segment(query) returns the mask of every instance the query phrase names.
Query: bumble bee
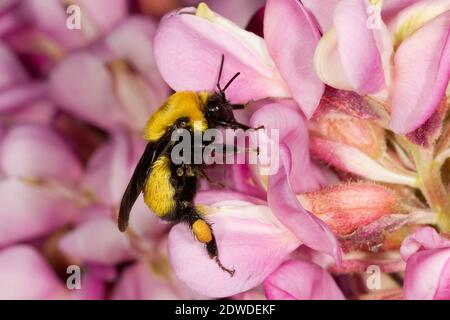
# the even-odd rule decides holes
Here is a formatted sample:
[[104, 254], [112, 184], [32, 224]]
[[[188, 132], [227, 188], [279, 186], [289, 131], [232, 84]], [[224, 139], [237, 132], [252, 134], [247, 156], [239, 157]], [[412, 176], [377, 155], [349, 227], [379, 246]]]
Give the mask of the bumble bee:
[[[167, 100], [149, 119], [144, 130], [144, 138], [149, 141], [145, 150], [136, 167], [122, 198], [119, 212], [118, 223], [120, 231], [125, 231], [128, 225], [129, 215], [133, 205], [142, 191], [145, 203], [158, 217], [175, 224], [182, 222], [187, 224], [191, 228], [196, 239], [205, 245], [208, 255], [215, 260], [219, 267], [233, 276], [234, 270], [226, 268], [220, 261], [218, 249], [212, 228], [193, 201], [199, 184], [199, 177], [206, 177], [203, 171], [206, 164], [190, 164], [185, 163], [175, 164], [171, 159], [171, 152], [176, 143], [171, 138], [175, 129], [187, 129], [191, 134], [202, 133], [207, 129], [221, 127], [247, 130], [249, 127], [236, 121], [232, 110], [245, 108], [243, 104], [232, 104], [226, 99], [225, 91], [240, 73], [236, 73], [222, 89], [220, 85], [220, 81], [225, 57], [222, 55], [217, 83], [217, 91], [213, 93], [207, 92], [180, 91], [173, 94]], [[236, 147], [232, 151], [237, 152]]]

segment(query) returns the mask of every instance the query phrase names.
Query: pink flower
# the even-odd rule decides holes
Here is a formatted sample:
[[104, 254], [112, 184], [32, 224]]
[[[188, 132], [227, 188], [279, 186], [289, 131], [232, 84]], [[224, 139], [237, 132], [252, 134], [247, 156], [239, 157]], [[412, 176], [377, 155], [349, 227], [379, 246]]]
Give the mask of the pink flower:
[[4, 178], [0, 183], [0, 197], [3, 205], [0, 211], [0, 246], [34, 238], [48, 233], [61, 226], [73, 220], [78, 210], [85, 201], [78, 188], [83, 172], [80, 161], [63, 139], [54, 131], [46, 127], [38, 125], [20, 125], [12, 128], [4, 134], [1, 145], [0, 168]]
[[0, 113], [4, 114], [16, 111], [39, 98], [45, 97], [47, 87], [45, 83], [40, 81], [32, 81], [27, 73], [17, 58], [11, 50], [5, 43], [0, 41], [0, 71], [1, 75], [0, 80]]
[[406, 266], [404, 284], [404, 299], [442, 299], [446, 300], [450, 299], [450, 240], [440, 235], [431, 227], [424, 227], [404, 240], [401, 249], [402, 258], [406, 261]]
[[16, 245], [0, 251], [0, 286], [2, 289], [0, 292], [0, 299], [31, 299], [35, 300], [62, 299], [99, 299], [103, 297], [104, 291], [103, 285], [90, 276], [86, 276], [86, 279], [82, 280], [81, 289], [71, 291], [63, 284], [49, 265], [36, 249], [27, 245]]
[[79, 0], [71, 1], [70, 5], [78, 6], [80, 17], [80, 29], [70, 29], [66, 26], [69, 20], [76, 18], [74, 11], [68, 10], [66, 5], [58, 0], [51, 0], [43, 2], [38, 0], [30, 0], [18, 1], [14, 0], [4, 7], [4, 16], [0, 25], [0, 32], [17, 51], [27, 56], [33, 63], [35, 68], [45, 72], [57, 61], [65, 56], [68, 51], [88, 45], [115, 27], [126, 16], [128, 9], [127, 0], [105, 0], [93, 1]]
[[450, 72], [450, 47], [449, 43], [450, 15], [449, 1], [397, 1], [382, 8], [382, 1], [370, 2], [363, 0], [344, 0], [339, 2], [330, 1], [327, 10], [320, 10], [316, 7], [310, 6], [319, 21], [333, 21], [332, 25], [321, 26], [326, 32], [320, 41], [315, 53], [315, 68], [321, 80], [327, 84], [339, 89], [352, 90], [362, 95], [368, 94], [389, 104], [391, 111], [390, 127], [396, 133], [405, 134], [417, 129], [432, 116], [443, 98], [448, 84]]
[[343, 294], [335, 282], [331, 275], [319, 266], [311, 262], [302, 260], [289, 260], [284, 263], [264, 281], [264, 290], [268, 299], [281, 300], [340, 300], [345, 299]]
[[[318, 104], [324, 89], [323, 85], [314, 73], [313, 64], [313, 54], [320, 37], [317, 27], [303, 7], [296, 1], [281, 0], [283, 1], [268, 1], [265, 12], [264, 29], [265, 39], [242, 29], [230, 21], [214, 13], [206, 5], [201, 4], [198, 9], [188, 8], [168, 15], [161, 21], [155, 40], [155, 57], [161, 74], [166, 82], [175, 90], [214, 90], [217, 74], [210, 70], [219, 69], [221, 55], [225, 54], [225, 63], [222, 81], [226, 81], [237, 72], [242, 73], [227, 91], [227, 95], [233, 102], [245, 102], [270, 97], [293, 97], [299, 105], [307, 117], [311, 116]], [[176, 54], [183, 47], [183, 55]]]
[[133, 130], [142, 130], [149, 116], [164, 100], [168, 94], [168, 89], [156, 71], [156, 67], [152, 57], [152, 40], [156, 27], [153, 21], [139, 17], [134, 17], [126, 20], [94, 47], [70, 55], [55, 68], [50, 76], [51, 91], [56, 102], [66, 111], [105, 129], [111, 129], [118, 125], [127, 127]]

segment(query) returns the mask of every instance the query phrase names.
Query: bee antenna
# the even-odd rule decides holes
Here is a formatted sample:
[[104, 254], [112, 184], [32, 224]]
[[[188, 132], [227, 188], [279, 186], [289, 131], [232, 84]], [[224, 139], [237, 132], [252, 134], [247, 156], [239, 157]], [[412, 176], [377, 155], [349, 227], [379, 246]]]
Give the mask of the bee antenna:
[[228, 82], [225, 86], [222, 91], [224, 92], [231, 84], [240, 74], [240, 72], [237, 72]]
[[220, 82], [222, 74], [224, 63], [224, 54], [222, 54], [221, 57], [221, 62], [220, 66], [219, 73], [216, 86], [217, 86], [217, 87], [220, 92], [225, 91], [223, 90], [222, 90], [220, 86]]

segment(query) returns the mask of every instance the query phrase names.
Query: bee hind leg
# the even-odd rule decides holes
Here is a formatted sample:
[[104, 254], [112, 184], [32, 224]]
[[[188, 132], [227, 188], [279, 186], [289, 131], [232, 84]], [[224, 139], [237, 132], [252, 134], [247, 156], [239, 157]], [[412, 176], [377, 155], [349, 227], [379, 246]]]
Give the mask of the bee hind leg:
[[213, 235], [213, 239], [209, 242], [206, 245], [207, 252], [211, 259], [214, 259], [217, 264], [222, 270], [226, 272], [227, 272], [232, 278], [235, 272], [235, 269], [229, 269], [224, 266], [221, 262], [218, 255], [217, 245]]
[[198, 212], [189, 214], [187, 220], [192, 230], [194, 235], [198, 241], [206, 245], [206, 247], [209, 257], [214, 260], [221, 269], [226, 272], [232, 277], [236, 270], [227, 268], [222, 264], [219, 258], [219, 254], [217, 245], [213, 231], [211, 225], [202, 218]]

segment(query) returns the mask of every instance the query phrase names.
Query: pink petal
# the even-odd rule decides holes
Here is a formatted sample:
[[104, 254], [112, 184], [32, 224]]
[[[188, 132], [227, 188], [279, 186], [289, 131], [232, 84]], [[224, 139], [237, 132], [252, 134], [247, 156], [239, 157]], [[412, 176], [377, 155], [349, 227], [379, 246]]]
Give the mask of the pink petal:
[[0, 247], [9, 244], [19, 241], [28, 240], [48, 233], [55, 229], [64, 225], [73, 219], [77, 208], [76, 198], [64, 193], [59, 193], [59, 191], [50, 187], [38, 186], [15, 180], [3, 180], [0, 184], [0, 201], [2, 204], [0, 211]]
[[119, 232], [115, 221], [108, 218], [98, 218], [86, 222], [80, 225], [61, 239], [60, 246], [61, 250], [66, 254], [84, 263], [90, 263], [106, 265], [112, 265], [126, 261], [133, 257], [133, 252], [126, 234]]
[[318, 27], [312, 20], [308, 13], [299, 2], [290, 0], [269, 0], [266, 5], [264, 24], [264, 36], [268, 45], [268, 49], [275, 62], [275, 63], [286, 82], [293, 96], [306, 116], [310, 118], [319, 104], [320, 99], [324, 91], [324, 85], [315, 73], [313, 59], [315, 50], [320, 38]]
[[50, 84], [52, 93], [56, 102], [67, 111], [72, 113], [84, 119], [104, 128], [109, 128], [120, 121], [118, 101], [117, 102], [113, 93], [113, 82], [109, 72], [105, 64], [97, 57], [92, 54], [85, 52], [80, 52], [72, 55], [61, 62], [52, 72], [50, 76]]
[[339, 0], [323, 0], [319, 1], [315, 0], [302, 0], [303, 5], [315, 18], [319, 24], [323, 34], [333, 27], [333, 14], [336, 6]]
[[211, 205], [215, 203], [225, 201], [232, 200], [236, 200], [248, 202], [261, 205], [266, 204], [266, 201], [246, 194], [232, 191], [224, 190], [209, 190], [205, 191], [201, 191], [196, 194], [195, 202], [200, 204]]
[[[104, 39], [101, 45], [107, 52], [99, 51], [103, 54], [105, 54], [108, 60], [119, 59], [125, 59], [147, 80], [148, 86], [148, 100], [145, 101], [145, 106], [141, 106], [147, 116], [151, 110], [149, 107], [156, 108], [166, 99], [170, 92], [168, 87], [162, 79], [157, 69], [156, 63], [153, 52], [153, 41], [156, 31], [156, 22], [145, 17], [132, 16], [122, 23]], [[134, 110], [139, 107], [133, 106]]]
[[389, 23], [399, 12], [405, 8], [414, 4], [421, 1], [422, 0], [391, 0], [384, 2], [382, 8], [382, 12], [381, 12], [383, 20]]
[[76, 0], [75, 3], [79, 5], [83, 13], [91, 25], [95, 26], [96, 35], [100, 35], [106, 32], [116, 25], [119, 21], [125, 18], [128, 13], [128, 5], [127, 0], [98, 0], [94, 1], [84, 0]]
[[397, 50], [394, 59], [396, 76], [393, 87], [391, 128], [395, 132], [401, 134], [408, 133], [416, 129], [430, 117], [439, 105], [445, 93], [450, 77], [450, 12], [447, 11], [427, 23], [408, 38], [403, 41]]
[[22, 83], [28, 80], [27, 75], [23, 67], [18, 59], [5, 43], [0, 42], [0, 89], [4, 89], [14, 84]]
[[0, 251], [0, 289], [0, 299], [4, 300], [9, 299], [13, 300], [20, 299], [54, 299], [62, 297], [64, 291], [64, 287], [48, 264], [38, 252], [34, 248], [24, 245], [16, 245]]
[[273, 130], [279, 131], [279, 141], [274, 141], [275, 145], [282, 144], [289, 149], [292, 156], [292, 170], [289, 176], [290, 177], [292, 186], [295, 193], [305, 192], [315, 190], [327, 184], [327, 177], [326, 173], [318, 168], [310, 159], [309, 146], [309, 135], [305, 119], [294, 105], [285, 102], [281, 103], [274, 103], [268, 104], [256, 111], [249, 120], [252, 127], [260, 127], [262, 124], [270, 136]]
[[326, 224], [316, 217], [302, 208], [297, 199], [292, 189], [288, 178], [291, 171], [291, 159], [288, 151], [282, 147], [280, 151], [280, 167], [276, 174], [269, 176], [268, 195], [268, 203], [275, 216], [304, 244], [313, 249], [327, 254], [334, 258], [336, 263], [339, 264], [341, 260], [341, 251], [337, 240]]
[[221, 261], [223, 265], [236, 270], [233, 277], [219, 268], [215, 261], [209, 258], [204, 245], [194, 239], [192, 233], [187, 226], [179, 224], [172, 229], [169, 235], [169, 258], [175, 273], [179, 279], [195, 291], [210, 297], [225, 297], [246, 291], [258, 285], [299, 245], [299, 241], [276, 220], [268, 207], [240, 201], [225, 201], [214, 205], [207, 217], [213, 225]]
[[67, 16], [63, 6], [58, 0], [51, 0], [44, 2], [37, 0], [27, 0], [21, 2], [20, 14], [26, 17], [29, 23], [31, 22], [34, 27], [46, 34], [52, 39], [66, 48], [73, 48], [79, 46], [84, 43], [84, 36], [82, 30], [71, 30], [66, 27], [66, 22]]
[[76, 184], [81, 178], [83, 172], [80, 161], [62, 138], [57, 133], [46, 127], [35, 125], [23, 125], [13, 127], [4, 138], [2, 147], [1, 168], [9, 177], [43, 179]]
[[385, 85], [384, 72], [381, 57], [373, 31], [367, 27], [367, 23], [368, 19], [364, 0], [342, 0], [336, 6], [334, 14], [334, 21], [340, 58], [347, 77], [353, 88], [360, 94], [377, 93]]
[[314, 263], [302, 260], [291, 260], [284, 263], [264, 281], [264, 287], [265, 293], [268, 299], [277, 300], [344, 300], [345, 298], [343, 294], [329, 273]]
[[168, 300], [191, 299], [195, 298], [197, 296], [195, 293], [189, 292], [181, 285], [172, 280], [162, 276], [156, 273], [156, 270], [153, 270], [149, 262], [140, 262], [132, 265], [124, 270], [121, 277], [116, 285], [112, 294], [112, 300]]
[[86, 175], [84, 181], [84, 187], [90, 191], [97, 199], [100, 203], [108, 205], [119, 205], [124, 191], [127, 185], [135, 166], [143, 151], [144, 147], [141, 142], [137, 149], [133, 144], [133, 138], [129, 137], [126, 132], [117, 129], [112, 136], [111, 140], [105, 145], [98, 149], [93, 155], [89, 161]]
[[[417, 300], [433, 299], [436, 295], [441, 297], [448, 294], [448, 284], [444, 283], [445, 279], [448, 279], [448, 263], [450, 260], [450, 248], [444, 249], [434, 249], [421, 251], [409, 257], [407, 262], [404, 279], [404, 298], [410, 300], [410, 299]], [[438, 288], [443, 289], [442, 293], [438, 292]], [[443, 277], [441, 278], [442, 273]]]
[[414, 254], [421, 250], [429, 250], [450, 247], [450, 241], [443, 237], [439, 235], [435, 229], [430, 227], [423, 227], [417, 231], [413, 234], [409, 236], [403, 241], [400, 251], [403, 259], [406, 261]]
[[257, 10], [264, 6], [265, 0], [246, 0], [248, 1], [234, 0], [223, 1], [221, 0], [208, 0], [207, 2], [211, 9], [221, 15], [232, 21], [244, 29], [246, 27], [250, 19]]
[[450, 300], [450, 259], [448, 259], [440, 275], [439, 283], [434, 297], [435, 300]]
[[[288, 97], [290, 94], [277, 71], [268, 53], [263, 39], [252, 33], [241, 29], [224, 18], [216, 17], [214, 22], [194, 15], [194, 8], [170, 14], [161, 21], [155, 40], [155, 57], [162, 76], [167, 83], [176, 91], [184, 90], [207, 91], [215, 90], [222, 53], [226, 57], [221, 82], [222, 86], [237, 72], [242, 73], [227, 90], [227, 97], [236, 102], [245, 102], [252, 99], [258, 99], [268, 97]], [[181, 50], [184, 54], [179, 54]]]

